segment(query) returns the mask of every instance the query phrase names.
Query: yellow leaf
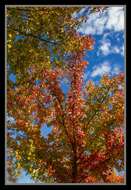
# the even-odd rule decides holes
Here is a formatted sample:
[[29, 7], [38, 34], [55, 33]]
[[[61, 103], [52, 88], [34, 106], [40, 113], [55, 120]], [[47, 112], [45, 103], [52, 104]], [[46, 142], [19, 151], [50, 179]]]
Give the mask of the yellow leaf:
[[29, 168], [29, 170], [31, 173], [33, 169], [31, 168]]
[[8, 48], [11, 48], [13, 46], [10, 44], [8, 44]]
[[28, 155], [31, 156], [31, 152], [30, 151]]
[[12, 34], [10, 32], [9, 35], [10, 39], [12, 36]]
[[21, 167], [20, 163], [18, 163], [17, 166], [18, 169], [22, 168]]

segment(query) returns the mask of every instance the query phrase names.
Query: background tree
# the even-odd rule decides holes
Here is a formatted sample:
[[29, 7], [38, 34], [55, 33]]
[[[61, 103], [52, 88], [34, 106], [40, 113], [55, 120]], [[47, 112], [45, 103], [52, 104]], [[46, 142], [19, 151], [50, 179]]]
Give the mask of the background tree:
[[[34, 9], [34, 8], [22, 10], [18, 9], [10, 9], [8, 13], [9, 21], [8, 38], [13, 38], [8, 45], [8, 62], [10, 67], [17, 75], [17, 82], [13, 85], [8, 81], [7, 97], [8, 115], [14, 118], [14, 122], [8, 121], [8, 126], [7, 130], [8, 172], [13, 177], [20, 174], [20, 169], [23, 168], [37, 181], [44, 182], [60, 182], [64, 183], [71, 182], [85, 182], [89, 183], [98, 182], [120, 183], [123, 182], [123, 177], [117, 175], [114, 169], [123, 170], [124, 168], [124, 109], [124, 75], [122, 74], [111, 78], [107, 76], [103, 77], [97, 86], [90, 80], [85, 87], [83, 80], [84, 69], [89, 63], [83, 59], [86, 50], [91, 50], [93, 46], [94, 40], [89, 36], [80, 36], [74, 29], [77, 22], [68, 17], [75, 9], [54, 8]], [[51, 58], [54, 57], [54, 52], [49, 54], [51, 47], [46, 44], [59, 43], [60, 39], [62, 42], [56, 50], [56, 55], [62, 59], [62, 64], [57, 65], [54, 59], [51, 63]], [[60, 87], [60, 83], [63, 78], [68, 79], [70, 88], [67, 94], [64, 94]], [[63, 27], [63, 23], [69, 22], [69, 28], [72, 23], [74, 28], [65, 32], [67, 36], [54, 28], [60, 23], [59, 31]], [[44, 138], [41, 134], [41, 128], [43, 125], [52, 128], [48, 138]], [[14, 41], [17, 35], [17, 37], [21, 34], [27, 37], [26, 38]], [[65, 12], [64, 22], [58, 20], [63, 14], [63, 9]], [[39, 52], [37, 56], [36, 61], [34, 57], [38, 50]], [[48, 35], [44, 39], [46, 31]], [[44, 41], [42, 47], [40, 41]], [[21, 59], [17, 62], [16, 57]], [[39, 27], [45, 25], [44, 29]], [[22, 18], [17, 15], [22, 14]], [[63, 53], [58, 51], [63, 49]], [[33, 61], [29, 61], [31, 56]], [[37, 29], [37, 20], [39, 24]], [[22, 59], [22, 54], [25, 59], [27, 60]], [[49, 60], [49, 66], [48, 64], [47, 57]], [[28, 51], [32, 51], [31, 55]]]

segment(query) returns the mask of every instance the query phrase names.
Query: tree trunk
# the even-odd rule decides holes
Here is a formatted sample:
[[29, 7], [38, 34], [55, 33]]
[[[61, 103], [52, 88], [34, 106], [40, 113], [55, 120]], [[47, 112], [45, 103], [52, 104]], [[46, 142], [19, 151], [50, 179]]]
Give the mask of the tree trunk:
[[74, 150], [73, 154], [72, 167], [72, 181], [73, 183], [77, 182], [77, 163], [76, 150]]

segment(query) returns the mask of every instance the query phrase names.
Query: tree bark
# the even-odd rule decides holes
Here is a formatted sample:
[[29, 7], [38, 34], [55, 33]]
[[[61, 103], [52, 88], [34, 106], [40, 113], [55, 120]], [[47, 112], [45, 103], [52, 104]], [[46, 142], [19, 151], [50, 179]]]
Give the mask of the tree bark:
[[72, 181], [73, 183], [77, 182], [77, 162], [76, 149], [77, 148], [73, 147], [73, 154], [72, 167]]

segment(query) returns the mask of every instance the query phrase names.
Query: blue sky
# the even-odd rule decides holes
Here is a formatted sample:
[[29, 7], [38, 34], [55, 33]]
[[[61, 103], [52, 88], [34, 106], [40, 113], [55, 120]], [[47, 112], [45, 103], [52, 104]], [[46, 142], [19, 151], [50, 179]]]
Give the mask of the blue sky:
[[29, 176], [25, 170], [22, 170], [21, 172], [21, 176], [18, 178], [17, 183], [21, 183], [25, 184], [28, 183], [26, 184], [30, 183], [34, 183], [34, 182], [30, 176], [30, 174]]
[[[124, 72], [125, 65], [124, 60], [125, 59], [124, 54], [124, 12], [123, 7], [110, 7], [103, 13], [95, 13], [91, 16], [89, 16], [87, 21], [82, 24], [78, 30], [82, 35], [92, 35], [95, 40], [94, 50], [87, 52], [86, 56], [85, 56], [84, 60], [88, 60], [89, 64], [85, 70], [84, 77], [85, 84], [88, 80], [93, 80], [94, 82], [98, 82], [101, 77], [105, 74], [108, 74], [112, 76], [117, 75], [121, 72]], [[18, 180], [19, 183], [31, 183], [33, 182], [30, 177], [31, 176], [26, 176], [24, 170]], [[63, 91], [65, 94], [67, 93], [69, 88], [68, 81], [65, 80], [61, 82], [61, 87]], [[51, 128], [50, 128], [46, 126], [46, 127], [42, 129], [41, 134], [45, 136], [47, 139], [47, 137], [51, 130]], [[15, 75], [11, 74], [10, 77], [10, 81], [11, 79], [14, 83], [16, 80]], [[82, 8], [82, 9], [79, 14], [80, 15], [84, 13], [85, 8]], [[79, 15], [73, 14], [73, 15], [74, 17]]]

